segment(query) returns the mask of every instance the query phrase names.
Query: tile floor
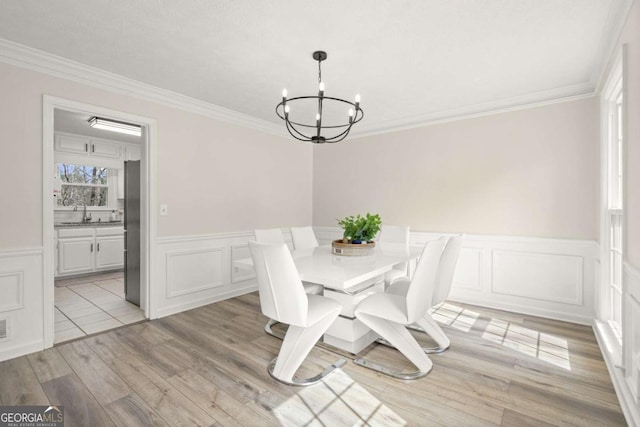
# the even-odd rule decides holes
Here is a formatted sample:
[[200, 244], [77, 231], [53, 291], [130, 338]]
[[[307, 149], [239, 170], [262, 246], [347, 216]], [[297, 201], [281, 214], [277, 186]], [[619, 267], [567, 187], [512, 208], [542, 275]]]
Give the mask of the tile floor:
[[54, 342], [59, 343], [124, 325], [144, 320], [144, 313], [140, 308], [124, 300], [124, 277], [123, 272], [108, 272], [84, 277], [56, 280], [55, 295], [55, 335]]

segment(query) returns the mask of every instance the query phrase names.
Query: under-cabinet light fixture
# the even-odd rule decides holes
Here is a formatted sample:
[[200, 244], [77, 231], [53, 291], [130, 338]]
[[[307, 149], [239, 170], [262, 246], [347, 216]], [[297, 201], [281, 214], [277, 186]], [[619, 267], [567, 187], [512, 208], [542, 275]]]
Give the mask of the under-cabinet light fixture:
[[141, 136], [141, 126], [117, 121], [96, 117], [92, 117], [89, 121], [89, 125], [94, 128], [137, 136]]

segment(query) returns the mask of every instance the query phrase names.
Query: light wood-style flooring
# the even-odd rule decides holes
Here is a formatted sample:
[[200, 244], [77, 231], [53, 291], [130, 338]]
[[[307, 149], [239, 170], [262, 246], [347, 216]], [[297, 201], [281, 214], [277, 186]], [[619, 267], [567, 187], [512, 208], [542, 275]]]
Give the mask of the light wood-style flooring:
[[[132, 325], [60, 345], [48, 350], [0, 363], [0, 405], [64, 404], [66, 426], [140, 426], [144, 425], [289, 426], [498, 426], [622, 426], [626, 424], [591, 328], [566, 323], [448, 302], [434, 313], [453, 342], [449, 351], [432, 357], [435, 366], [429, 375], [416, 381], [400, 381], [349, 363], [316, 386], [303, 388], [286, 386], [271, 379], [265, 366], [275, 356], [282, 341], [266, 335], [262, 329], [266, 319], [260, 314], [258, 296], [254, 293], [157, 320]], [[340, 357], [317, 346], [304, 363], [299, 374], [309, 376]], [[378, 345], [365, 355], [390, 365], [412, 367], [394, 350]], [[424, 345], [433, 345], [423, 334], [415, 334]]]

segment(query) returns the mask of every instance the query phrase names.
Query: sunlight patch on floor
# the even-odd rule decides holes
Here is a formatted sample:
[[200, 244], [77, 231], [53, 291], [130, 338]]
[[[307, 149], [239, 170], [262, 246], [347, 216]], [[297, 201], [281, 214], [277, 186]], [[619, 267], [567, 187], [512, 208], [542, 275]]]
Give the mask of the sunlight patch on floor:
[[[491, 318], [482, 334], [482, 338], [494, 343], [546, 362], [567, 370], [571, 370], [567, 339], [533, 330], [501, 319]], [[469, 333], [474, 324], [479, 319], [479, 314], [467, 309], [447, 303], [443, 303], [431, 310], [432, 317], [438, 322]]]
[[283, 425], [287, 425], [293, 422], [297, 425], [314, 426], [342, 425], [363, 426], [404, 426], [408, 423], [340, 369], [338, 369], [318, 384], [303, 388], [272, 411]]
[[470, 310], [466, 309], [446, 303], [442, 303], [430, 311], [431, 315], [437, 322], [447, 325], [464, 332], [469, 332], [478, 318], [479, 314]]

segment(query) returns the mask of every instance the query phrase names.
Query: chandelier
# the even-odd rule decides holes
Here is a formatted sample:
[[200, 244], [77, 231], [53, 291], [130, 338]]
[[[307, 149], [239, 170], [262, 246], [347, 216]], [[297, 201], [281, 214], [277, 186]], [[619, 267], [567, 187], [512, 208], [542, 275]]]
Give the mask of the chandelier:
[[[301, 141], [316, 143], [333, 143], [341, 141], [346, 138], [354, 124], [361, 121], [364, 114], [360, 106], [360, 94], [355, 95], [355, 101], [351, 102], [340, 98], [324, 96], [325, 87], [321, 73], [321, 62], [327, 59], [327, 53], [323, 51], [315, 51], [312, 56], [318, 63], [318, 95], [287, 98], [287, 89], [282, 90], [282, 100], [276, 107], [276, 114], [285, 122], [288, 132], [295, 138]], [[345, 111], [347, 118], [344, 123], [328, 123], [323, 116], [323, 107], [337, 108], [340, 103], [349, 105], [349, 110]], [[293, 113], [294, 109], [298, 111], [297, 105], [302, 110], [302, 103], [317, 103], [317, 112], [315, 116], [315, 124], [311, 119], [305, 123], [291, 119], [293, 117], [299, 117], [300, 113]]]

